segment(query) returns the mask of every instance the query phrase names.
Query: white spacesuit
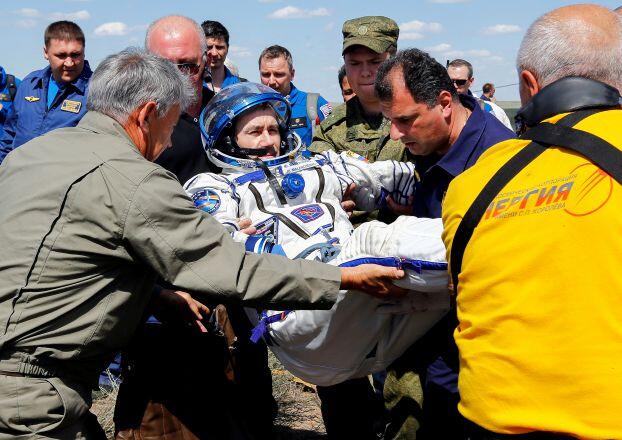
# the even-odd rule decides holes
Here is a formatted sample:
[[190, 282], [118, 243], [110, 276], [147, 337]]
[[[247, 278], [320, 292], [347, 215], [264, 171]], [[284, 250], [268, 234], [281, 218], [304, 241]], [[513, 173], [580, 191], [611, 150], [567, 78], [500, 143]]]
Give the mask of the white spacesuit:
[[[369, 163], [356, 154], [327, 152], [311, 158], [305, 157], [299, 149], [299, 139], [286, 130], [290, 107], [277, 92], [256, 84], [242, 83], [225, 89], [214, 98], [201, 116], [201, 127], [209, 159], [224, 170], [220, 174], [206, 173], [195, 176], [184, 185], [197, 207], [208, 212], [229, 229], [236, 240], [244, 243], [248, 251], [279, 253], [290, 258], [316, 259], [336, 265], [350, 266], [370, 262], [403, 268], [408, 276], [396, 283], [414, 291], [402, 300], [392, 302], [342, 291], [336, 304], [328, 311], [264, 311], [259, 315], [254, 309], [250, 315], [257, 325], [254, 338], [263, 337], [286, 368], [302, 379], [320, 385], [329, 385], [384, 369], [443, 315], [449, 308], [448, 282], [444, 247], [440, 237], [442, 226], [439, 220], [402, 217], [390, 225], [375, 221], [367, 223], [354, 230], [341, 204], [344, 193], [352, 182], [356, 185], [352, 195], [358, 209], [369, 211], [379, 208], [388, 193], [398, 202], [405, 203], [413, 192], [415, 175], [413, 165], [392, 161]], [[281, 124], [282, 154], [261, 161], [248, 158], [249, 150], [236, 146], [231, 134], [236, 118], [268, 103]], [[238, 231], [239, 218], [250, 218], [258, 232], [250, 237]]]

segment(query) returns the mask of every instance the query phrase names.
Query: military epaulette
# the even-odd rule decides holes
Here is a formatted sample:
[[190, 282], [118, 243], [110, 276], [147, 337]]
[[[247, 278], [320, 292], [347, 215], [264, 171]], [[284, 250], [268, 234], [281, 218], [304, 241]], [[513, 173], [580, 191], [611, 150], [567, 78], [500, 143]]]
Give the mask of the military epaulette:
[[344, 121], [346, 117], [347, 112], [346, 111], [346, 104], [344, 103], [334, 107], [330, 115], [323, 120], [320, 125], [323, 131], [327, 131], [331, 127], [340, 123]]

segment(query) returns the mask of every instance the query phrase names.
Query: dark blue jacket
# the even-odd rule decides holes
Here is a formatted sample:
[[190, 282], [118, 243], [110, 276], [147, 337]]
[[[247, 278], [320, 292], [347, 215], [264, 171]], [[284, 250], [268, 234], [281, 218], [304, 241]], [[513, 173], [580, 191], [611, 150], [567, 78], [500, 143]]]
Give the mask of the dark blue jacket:
[[[5, 122], [11, 115], [13, 111], [13, 101], [11, 100], [10, 93], [7, 80], [7, 74], [2, 66], [0, 66], [0, 104], [3, 106], [0, 110], [0, 137], [3, 131], [3, 126]], [[22, 81], [15, 77], [15, 85], [18, 86]]]
[[[477, 100], [473, 96], [459, 95], [461, 104], [473, 111], [457, 139], [445, 155], [441, 156], [434, 155], [416, 157], [415, 162], [420, 174], [420, 179], [416, 186], [413, 212], [414, 216], [423, 217], [440, 218], [442, 201], [451, 180], [474, 164], [482, 153], [490, 147], [500, 142], [516, 137], [514, 133], [506, 127], [491, 113], [482, 110]], [[448, 390], [453, 393], [458, 393], [457, 384], [458, 375], [457, 366], [457, 349], [451, 337], [447, 340], [443, 336], [452, 334], [453, 328], [443, 331], [442, 326], [452, 325], [443, 319], [425, 338], [432, 338], [426, 343], [438, 350], [438, 356], [433, 356], [434, 361], [427, 367], [426, 383], [431, 382]]]
[[41, 70], [32, 72], [23, 80], [18, 89], [14, 102], [14, 111], [4, 125], [4, 132], [0, 140], [0, 164], [9, 152], [32, 139], [57, 128], [75, 126], [86, 112], [86, 101], [88, 89], [88, 85], [92, 72], [86, 60], [81, 75], [72, 82], [65, 85], [64, 89], [59, 93], [49, 109], [47, 109], [47, 93], [51, 70], [49, 66]]

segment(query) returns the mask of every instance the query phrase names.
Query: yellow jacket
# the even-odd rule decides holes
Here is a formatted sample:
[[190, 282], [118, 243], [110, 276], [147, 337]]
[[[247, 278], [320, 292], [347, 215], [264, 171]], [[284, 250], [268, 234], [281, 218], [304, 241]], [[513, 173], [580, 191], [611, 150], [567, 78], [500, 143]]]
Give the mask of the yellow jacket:
[[[617, 182], [582, 156], [559, 148], [550, 148], [526, 167], [498, 194], [476, 228], [464, 254], [457, 300], [459, 325], [454, 334], [460, 353], [459, 410], [468, 419], [491, 431], [510, 434], [538, 431], [558, 432], [585, 438], [622, 438], [622, 277], [620, 267], [620, 252], [622, 248], [622, 190]], [[493, 174], [530, 141], [514, 139], [496, 145], [483, 154], [477, 164], [456, 178], [450, 185], [443, 205], [444, 239], [450, 256], [453, 237], [465, 212]], [[610, 110], [588, 117], [574, 127], [597, 135], [622, 150], [622, 110]], [[554, 122], [564, 115], [559, 115], [547, 121]]]

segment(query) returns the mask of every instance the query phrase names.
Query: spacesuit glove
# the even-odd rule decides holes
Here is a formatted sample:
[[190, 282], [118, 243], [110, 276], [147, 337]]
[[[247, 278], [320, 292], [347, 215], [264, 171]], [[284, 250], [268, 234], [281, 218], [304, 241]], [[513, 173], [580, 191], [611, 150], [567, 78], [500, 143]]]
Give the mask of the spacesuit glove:
[[390, 194], [392, 200], [399, 205], [407, 205], [414, 193], [416, 177], [415, 167], [413, 163], [394, 161], [388, 161], [384, 162], [377, 162], [370, 165], [377, 174], [383, 189]]
[[386, 301], [379, 305], [376, 309], [378, 313], [385, 314], [407, 314], [417, 312], [424, 312], [432, 310], [449, 310], [449, 296], [438, 293], [433, 293], [413, 291], [409, 291], [404, 297], [398, 299]]
[[354, 267], [341, 267], [341, 289], [348, 290], [357, 290], [378, 298], [398, 298], [403, 296], [409, 291], [393, 284], [393, 281], [403, 278], [405, 274], [403, 270], [393, 267], [389, 267], [373, 264], [364, 264]]

